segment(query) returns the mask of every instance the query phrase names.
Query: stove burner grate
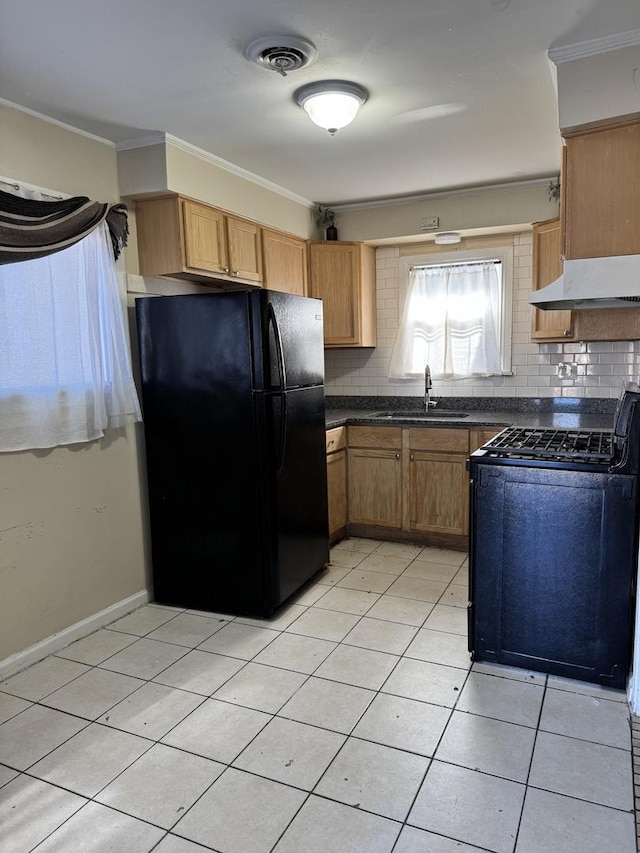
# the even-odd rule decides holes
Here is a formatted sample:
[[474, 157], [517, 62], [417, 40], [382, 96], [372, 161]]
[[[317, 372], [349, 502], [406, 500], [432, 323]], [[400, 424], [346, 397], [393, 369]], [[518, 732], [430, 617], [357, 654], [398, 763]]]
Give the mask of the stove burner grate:
[[483, 449], [494, 455], [538, 458], [560, 460], [576, 460], [594, 462], [610, 461], [613, 456], [612, 432], [608, 431], [520, 428], [506, 428], [490, 441], [483, 445]]

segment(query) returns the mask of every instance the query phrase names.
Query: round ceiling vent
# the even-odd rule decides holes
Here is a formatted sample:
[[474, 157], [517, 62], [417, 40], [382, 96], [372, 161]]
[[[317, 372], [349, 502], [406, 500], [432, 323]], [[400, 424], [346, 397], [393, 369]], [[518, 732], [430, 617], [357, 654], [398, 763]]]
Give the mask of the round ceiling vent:
[[310, 65], [317, 58], [317, 51], [312, 43], [302, 38], [290, 36], [271, 36], [258, 39], [249, 44], [245, 51], [245, 56], [262, 67], [276, 72], [285, 77], [288, 73]]

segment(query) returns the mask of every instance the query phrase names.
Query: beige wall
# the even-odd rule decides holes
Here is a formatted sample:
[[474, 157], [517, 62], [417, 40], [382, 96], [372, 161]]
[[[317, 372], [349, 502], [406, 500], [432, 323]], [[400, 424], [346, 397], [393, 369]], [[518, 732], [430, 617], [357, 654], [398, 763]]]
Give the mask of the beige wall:
[[[146, 588], [146, 550], [144, 545], [142, 500], [139, 470], [139, 426], [111, 432], [106, 439], [52, 450], [0, 453], [0, 661]], [[20, 112], [0, 105], [0, 175], [65, 192], [86, 195], [97, 200], [115, 200], [119, 197], [115, 148]]]

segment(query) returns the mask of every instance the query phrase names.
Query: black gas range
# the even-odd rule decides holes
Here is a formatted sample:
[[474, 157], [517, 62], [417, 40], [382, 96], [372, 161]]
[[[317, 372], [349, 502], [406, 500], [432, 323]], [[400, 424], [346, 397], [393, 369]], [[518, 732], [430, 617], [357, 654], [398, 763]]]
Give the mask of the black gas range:
[[636, 384], [626, 386], [619, 398], [611, 430], [507, 428], [471, 455], [469, 648], [474, 659], [493, 661], [623, 688], [628, 674], [637, 564], [640, 497], [640, 390]]

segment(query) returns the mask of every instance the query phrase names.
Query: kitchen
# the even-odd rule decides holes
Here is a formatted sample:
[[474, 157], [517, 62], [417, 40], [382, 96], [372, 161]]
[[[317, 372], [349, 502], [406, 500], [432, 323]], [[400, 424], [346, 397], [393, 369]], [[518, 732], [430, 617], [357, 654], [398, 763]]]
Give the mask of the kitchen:
[[[3, 520], [3, 581], [2, 658], [9, 658], [74, 625], [85, 634], [99, 626], [91, 618], [125, 602], [129, 610], [142, 603], [149, 574], [149, 546], [144, 534], [147, 511], [139, 428], [127, 428], [118, 440], [44, 453], [8, 455], [2, 458], [2, 480], [11, 500]], [[304, 237], [314, 237], [312, 220], [300, 213], [295, 203], [254, 187], [249, 194], [241, 178], [224, 174], [224, 191], [219, 167], [189, 153], [173, 141], [117, 154], [112, 147], [3, 104], [2, 109], [3, 156], [1, 174], [41, 186], [111, 200], [146, 189], [136, 185], [135, 161], [143, 150], [160, 168], [180, 175], [170, 189]], [[436, 384], [433, 396], [551, 396], [553, 387], [578, 393], [596, 387], [598, 397], [614, 399], [630, 365], [637, 371], [637, 345], [634, 341], [536, 344], [530, 341], [530, 315], [525, 301], [531, 277], [531, 231], [521, 232], [514, 242], [518, 283], [514, 332], [514, 377], [483, 381], [460, 394], [460, 384]], [[526, 187], [493, 189], [457, 194], [398, 207], [341, 213], [338, 222], [343, 240], [396, 238], [415, 233], [416, 211], [422, 216], [439, 215], [447, 228], [489, 229], [498, 222], [505, 227], [552, 219], [558, 206], [548, 201], [546, 181]], [[327, 394], [332, 395], [396, 395], [379, 365], [369, 365], [369, 351], [329, 351], [327, 361]], [[378, 268], [391, 292], [379, 287], [378, 300], [397, 300], [396, 248], [380, 248], [377, 254]], [[139, 276], [133, 237], [125, 261], [131, 299], [149, 285]], [[557, 362], [585, 365], [585, 373], [555, 383]], [[378, 317], [388, 321], [395, 306], [380, 301]], [[420, 396], [421, 382], [403, 385], [402, 393]], [[583, 124], [585, 116], [569, 116], [563, 125]], [[390, 336], [386, 324], [378, 329], [379, 345]], [[586, 365], [603, 369], [597, 385], [590, 385], [599, 374], [586, 370]], [[619, 116], [635, 111], [622, 107]], [[122, 614], [114, 608], [113, 620]], [[166, 293], [170, 285], [159, 283]]]

